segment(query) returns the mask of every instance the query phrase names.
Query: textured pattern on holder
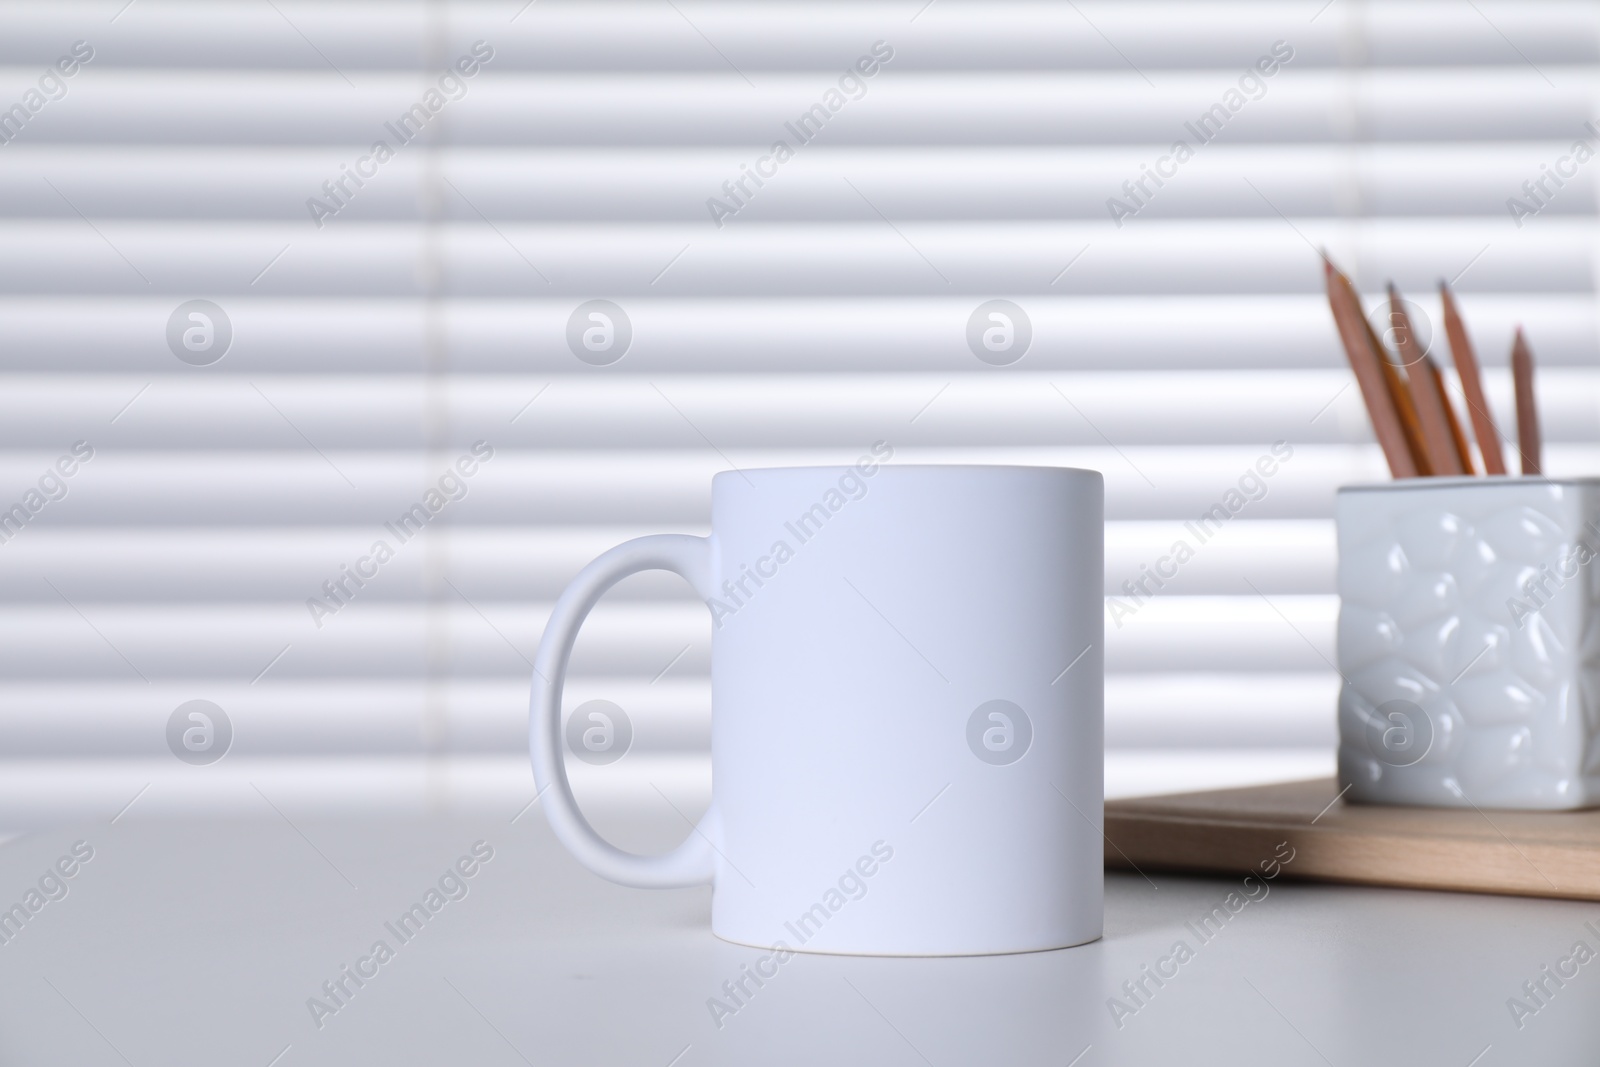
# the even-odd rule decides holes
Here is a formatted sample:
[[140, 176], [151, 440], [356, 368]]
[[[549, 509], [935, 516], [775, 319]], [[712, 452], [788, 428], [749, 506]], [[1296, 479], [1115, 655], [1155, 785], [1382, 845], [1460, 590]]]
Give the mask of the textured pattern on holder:
[[1354, 801], [1432, 806], [1558, 809], [1600, 805], [1600, 561], [1581, 563], [1600, 547], [1600, 498], [1591, 486], [1481, 483], [1470, 487], [1341, 493], [1338, 507], [1339, 591], [1338, 661], [1346, 680], [1339, 702], [1339, 775]]

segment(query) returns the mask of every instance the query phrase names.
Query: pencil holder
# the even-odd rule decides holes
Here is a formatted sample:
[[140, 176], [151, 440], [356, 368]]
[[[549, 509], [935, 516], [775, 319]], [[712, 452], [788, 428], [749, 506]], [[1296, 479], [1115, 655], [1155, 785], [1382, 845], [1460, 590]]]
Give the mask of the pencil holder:
[[1350, 800], [1397, 805], [1553, 810], [1600, 806], [1600, 479], [1546, 479], [1538, 477], [1420, 478], [1340, 489], [1336, 505], [1340, 607], [1337, 660], [1344, 681], [1338, 706], [1340, 780]]

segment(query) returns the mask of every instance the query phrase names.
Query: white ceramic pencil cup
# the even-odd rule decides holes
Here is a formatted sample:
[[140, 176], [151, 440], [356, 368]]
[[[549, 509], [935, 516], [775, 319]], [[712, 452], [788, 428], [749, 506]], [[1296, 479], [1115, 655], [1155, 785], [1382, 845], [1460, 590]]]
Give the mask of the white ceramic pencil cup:
[[1540, 477], [1461, 477], [1416, 479], [1342, 488], [1336, 506], [1339, 593], [1338, 666], [1344, 680], [1339, 703], [1339, 777], [1351, 800], [1396, 805], [1554, 810], [1600, 806], [1600, 479], [1547, 479]]

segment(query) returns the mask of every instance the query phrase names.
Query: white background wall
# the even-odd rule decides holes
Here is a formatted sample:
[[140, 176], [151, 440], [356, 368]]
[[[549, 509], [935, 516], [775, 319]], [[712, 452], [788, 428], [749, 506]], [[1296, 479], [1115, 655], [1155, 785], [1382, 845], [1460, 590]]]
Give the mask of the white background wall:
[[[849, 460], [884, 439], [898, 462], [1023, 462], [1097, 467], [1107, 476], [1107, 593], [1118, 593], [1278, 439], [1294, 456], [1154, 601], [1107, 629], [1107, 789], [1116, 795], [1331, 772], [1335, 700], [1332, 496], [1336, 485], [1386, 476], [1321, 295], [1321, 246], [1374, 298], [1391, 277], [1436, 321], [1435, 280], [1453, 278], [1507, 426], [1509, 332], [1523, 322], [1539, 361], [1549, 470], [1592, 474], [1599, 466], [1594, 162], [1518, 226], [1505, 203], [1583, 136], [1596, 108], [1600, 16], [1591, 5], [1550, 3], [742, 3], [113, 3], [0, 8], [0, 108], [19, 101], [78, 40], [93, 57], [0, 150], [0, 508], [22, 500], [56, 457], [87, 440], [95, 454], [0, 552], [0, 827], [115, 813], [131, 799], [156, 810], [284, 805], [520, 808], [534, 795], [525, 753], [526, 673], [551, 599], [587, 557], [636, 532], [705, 529], [710, 475], [720, 468]], [[709, 782], [708, 617], [672, 578], [630, 580], [596, 614], [580, 643], [568, 705], [605, 696], [634, 718], [635, 748], [617, 764], [573, 772], [594, 804], [703, 804]], [[303, 602], [371, 543], [477, 440], [495, 448], [467, 492], [319, 629]], [[394, 121], [480, 39], [494, 50], [481, 72], [320, 228], [306, 205]], [[722, 227], [706, 205], [775, 139], [880, 40], [894, 57]], [[1294, 55], [1134, 216], [1114, 224], [1108, 204], [1278, 42]], [[167, 718], [192, 698], [223, 707], [235, 735], [222, 762], [194, 768], [167, 751]], [[564, 339], [573, 310], [597, 297], [617, 302], [633, 324], [628, 353], [610, 367], [581, 362]], [[967, 319], [990, 298], [1014, 300], [1032, 323], [1031, 347], [1009, 367], [982, 363], [966, 344]], [[169, 349], [166, 324], [180, 304], [200, 297], [223, 308], [233, 339], [219, 362], [191, 367]]]

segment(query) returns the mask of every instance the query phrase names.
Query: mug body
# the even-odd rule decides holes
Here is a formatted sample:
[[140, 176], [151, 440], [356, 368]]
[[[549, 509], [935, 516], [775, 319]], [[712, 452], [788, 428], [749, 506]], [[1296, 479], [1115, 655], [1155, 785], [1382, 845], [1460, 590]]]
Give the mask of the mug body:
[[1340, 604], [1337, 659], [1344, 680], [1339, 703], [1339, 777], [1351, 800], [1400, 805], [1551, 810], [1600, 805], [1600, 602], [1600, 481], [1529, 477], [1420, 478], [1339, 490], [1336, 507]]
[[1098, 472], [1059, 468], [976, 466], [887, 466], [868, 455], [852, 467], [731, 471], [713, 480], [712, 569], [713, 804], [703, 826], [718, 852], [711, 924], [716, 935], [744, 944], [822, 952], [903, 955], [981, 954], [1058, 948], [1097, 939], [1102, 927], [1103, 685], [1103, 482]]

